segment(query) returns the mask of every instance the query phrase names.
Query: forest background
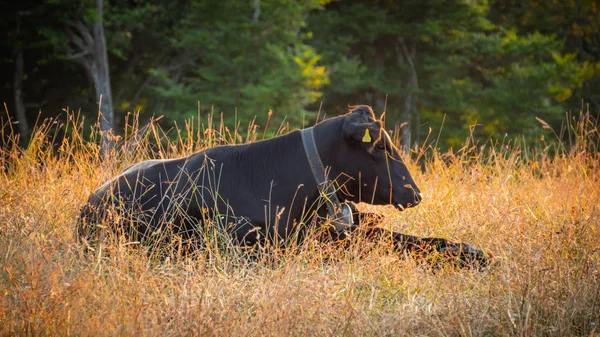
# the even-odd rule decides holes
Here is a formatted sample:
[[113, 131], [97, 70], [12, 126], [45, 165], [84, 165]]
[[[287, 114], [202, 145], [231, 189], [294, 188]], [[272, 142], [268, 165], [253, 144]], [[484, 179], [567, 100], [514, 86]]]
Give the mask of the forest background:
[[597, 117], [600, 110], [600, 8], [594, 0], [537, 1], [493, 0], [486, 1], [398, 0], [220, 0], [110, 0], [47, 0], [4, 3], [0, 25], [0, 99], [25, 144], [36, 121], [48, 117], [63, 119], [72, 111], [85, 115], [88, 125], [98, 120], [99, 108], [104, 116], [102, 128], [122, 133], [127, 113], [139, 112], [143, 121], [153, 116], [164, 116], [160, 123], [167, 126], [204, 112], [222, 113], [227, 124], [255, 119], [260, 126], [270, 117], [273, 124], [288, 123], [290, 127], [300, 127], [316, 119], [317, 112], [330, 116], [346, 112], [349, 104], [370, 104], [379, 113], [385, 110], [387, 126], [402, 125], [402, 145], [419, 144], [433, 130], [440, 148], [460, 146], [470, 133], [477, 139], [523, 137], [534, 142], [551, 127], [558, 131], [567, 113], [585, 110]]

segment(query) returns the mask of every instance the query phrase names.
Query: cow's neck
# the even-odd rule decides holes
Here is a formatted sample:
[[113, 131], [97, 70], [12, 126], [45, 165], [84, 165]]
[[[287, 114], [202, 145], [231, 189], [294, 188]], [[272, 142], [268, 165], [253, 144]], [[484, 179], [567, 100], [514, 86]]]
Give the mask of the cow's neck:
[[[246, 159], [251, 158], [259, 166], [252, 166], [258, 169], [252, 175], [259, 179], [254, 180], [257, 185], [269, 184], [273, 181], [278, 184], [270, 198], [282, 206], [287, 207], [292, 203], [297, 204], [305, 204], [307, 208], [318, 204], [319, 192], [317, 184], [308, 163], [302, 141], [300, 131], [295, 131], [269, 140], [247, 144], [249, 145], [244, 151]], [[331, 154], [339, 145], [338, 143], [342, 129], [340, 122], [336, 117], [322, 122], [314, 126], [314, 137], [321, 158], [325, 167], [328, 167], [330, 163], [329, 158]], [[303, 209], [291, 208], [290, 218], [299, 220]], [[327, 208], [324, 204], [319, 213], [323, 216], [327, 214]], [[332, 170], [329, 177], [334, 179], [338, 173]], [[256, 185], [257, 190], [262, 186]], [[283, 184], [289, 188], [283, 188]]]
[[[294, 131], [284, 135], [264, 141], [260, 141], [255, 143], [251, 143], [245, 148], [242, 160], [247, 160], [253, 162], [247, 167], [253, 167], [256, 171], [252, 173], [254, 185], [258, 191], [265, 184], [270, 184], [273, 182], [279, 186], [273, 192], [280, 195], [271, 195], [272, 200], [284, 200], [291, 199], [294, 195], [307, 197], [307, 202], [313, 202], [318, 196], [317, 186], [307, 165], [301, 138], [299, 131]], [[297, 190], [304, 192], [298, 195]], [[289, 188], [282, 188], [289, 185]], [[298, 186], [302, 186], [301, 190]]]
[[318, 149], [316, 143], [314, 135], [314, 127], [301, 130], [301, 136], [306, 157], [319, 191], [325, 196], [324, 201], [327, 207], [328, 218], [332, 219], [332, 224], [338, 232], [344, 231], [347, 227], [353, 223], [351, 211], [348, 205], [341, 203], [337, 195], [338, 186], [332, 180], [333, 176], [328, 176], [328, 171], [324, 166]]
[[[339, 117], [326, 120], [314, 126], [314, 134], [316, 145], [318, 149], [320, 157], [325, 167], [329, 172], [328, 176], [329, 180], [335, 180], [340, 176], [341, 172], [332, 162], [331, 159], [335, 156], [335, 152], [340, 150], [340, 147], [343, 146], [343, 120]], [[344, 196], [338, 192], [338, 197], [340, 201], [344, 202]]]

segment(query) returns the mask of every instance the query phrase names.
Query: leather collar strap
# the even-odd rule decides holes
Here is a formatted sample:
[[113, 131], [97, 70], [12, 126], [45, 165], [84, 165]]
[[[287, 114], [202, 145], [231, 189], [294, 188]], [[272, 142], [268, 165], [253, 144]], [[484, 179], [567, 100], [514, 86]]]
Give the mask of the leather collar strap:
[[342, 205], [337, 197], [333, 182], [327, 179], [324, 167], [318, 151], [314, 137], [313, 127], [300, 130], [306, 156], [320, 193], [324, 194], [328, 210], [328, 215], [331, 220], [331, 223], [335, 228], [339, 232], [343, 231], [349, 227], [352, 223], [343, 223], [339, 220], [344, 220], [344, 215], [342, 214], [343, 206], [349, 207], [346, 205]]

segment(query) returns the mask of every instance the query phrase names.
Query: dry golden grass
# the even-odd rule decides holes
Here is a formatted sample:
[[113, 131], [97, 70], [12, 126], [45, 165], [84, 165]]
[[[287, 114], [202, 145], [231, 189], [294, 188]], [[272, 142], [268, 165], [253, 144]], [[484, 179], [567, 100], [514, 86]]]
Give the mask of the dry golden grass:
[[[386, 214], [385, 228], [422, 236], [437, 236], [470, 243], [494, 254], [495, 267], [483, 272], [446, 268], [434, 272], [411, 258], [394, 254], [386, 243], [353, 242], [345, 251], [331, 244], [308, 241], [299, 249], [274, 253], [249, 263], [235, 254], [209, 252], [210, 258], [152, 259], [139, 250], [115, 245], [109, 254], [83, 252], [75, 237], [75, 225], [79, 210], [90, 192], [130, 163], [150, 157], [185, 155], [221, 141], [240, 141], [241, 137], [222, 126], [186, 124], [187, 136], [168, 143], [157, 127], [151, 126], [148, 133], [120, 155], [101, 160], [96, 144], [84, 142], [79, 120], [74, 118], [67, 126], [58, 126], [48, 122], [38, 127], [27, 150], [18, 149], [9, 139], [2, 147], [0, 189], [0, 335], [131, 335], [302, 336], [306, 335], [481, 336], [577, 336], [600, 335], [600, 166], [598, 149], [598, 129], [590, 128], [587, 120], [572, 126], [574, 143], [566, 151], [558, 145], [532, 155], [516, 146], [500, 146], [485, 150], [467, 145], [459, 154], [441, 154], [427, 146], [420, 154], [419, 169], [414, 161], [409, 164], [426, 199], [419, 207], [402, 212], [386, 207], [360, 206]], [[47, 143], [54, 127], [68, 128], [69, 137], [54, 151]], [[246, 141], [256, 139], [257, 131], [251, 126]], [[163, 144], [157, 147], [148, 146], [161, 138]]]

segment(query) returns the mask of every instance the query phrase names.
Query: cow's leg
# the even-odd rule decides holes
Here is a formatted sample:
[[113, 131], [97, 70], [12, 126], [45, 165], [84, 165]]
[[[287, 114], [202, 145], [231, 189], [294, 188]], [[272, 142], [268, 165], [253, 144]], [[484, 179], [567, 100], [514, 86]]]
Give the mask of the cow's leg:
[[361, 224], [358, 228], [368, 238], [374, 240], [387, 237], [392, 239], [396, 250], [404, 252], [408, 252], [420, 256], [431, 256], [438, 253], [441, 257], [449, 258], [450, 261], [457, 262], [459, 266], [468, 267], [472, 267], [481, 269], [487, 267], [490, 261], [490, 256], [479, 249], [469, 244], [453, 242], [442, 238], [426, 238], [403, 234], [395, 232], [391, 232], [382, 228], [372, 226], [372, 219], [377, 219], [381, 217], [373, 214], [360, 214]]

